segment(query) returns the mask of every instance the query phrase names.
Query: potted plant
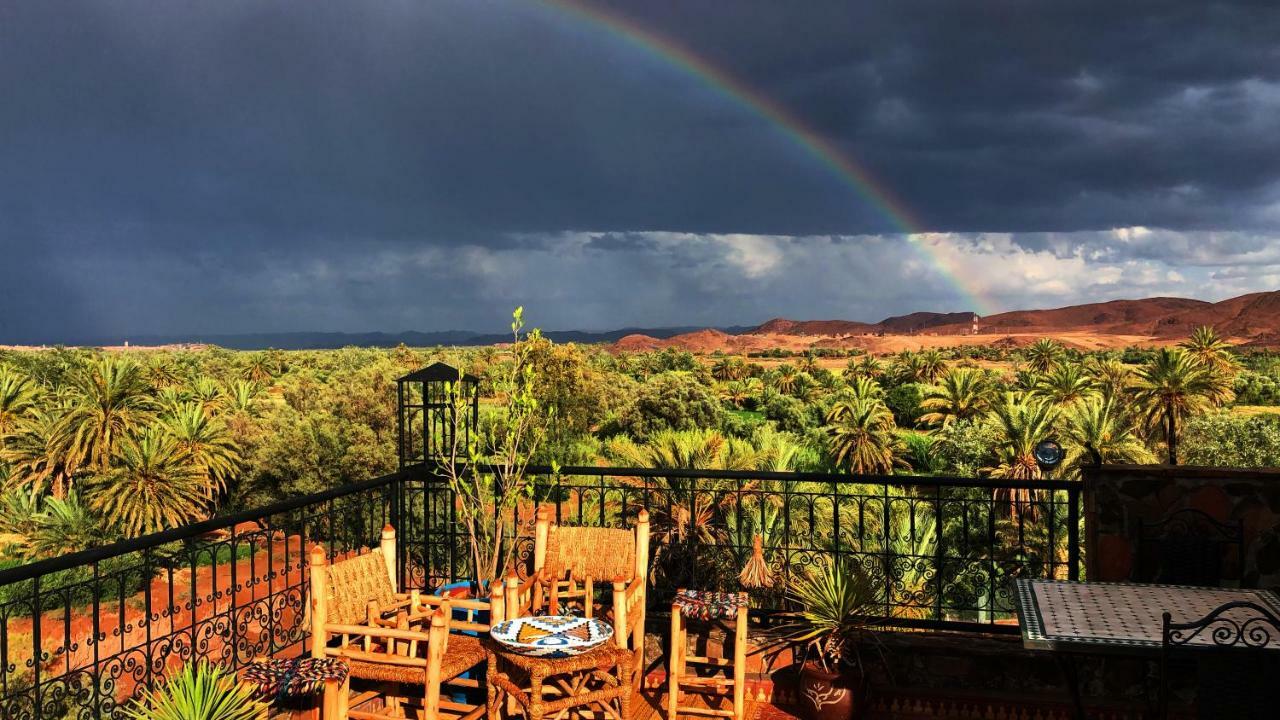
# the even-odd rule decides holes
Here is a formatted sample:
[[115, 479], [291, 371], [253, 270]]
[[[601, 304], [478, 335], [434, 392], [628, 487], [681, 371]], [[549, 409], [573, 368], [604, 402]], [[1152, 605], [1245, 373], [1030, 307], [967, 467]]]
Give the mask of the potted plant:
[[868, 649], [880, 650], [878, 639], [866, 620], [877, 605], [877, 590], [864, 571], [852, 560], [824, 562], [792, 579], [787, 586], [787, 597], [804, 609], [786, 614], [789, 619], [787, 642], [803, 647], [799, 675], [799, 691], [802, 714], [807, 720], [849, 720], [861, 707], [865, 689], [864, 654]]
[[[513, 339], [508, 351], [509, 359], [493, 376], [494, 389], [500, 400], [487, 426], [466, 432], [462, 424], [469, 422], [469, 398], [449, 387], [445, 390], [451, 403], [447, 417], [452, 431], [441, 469], [457, 502], [456, 510], [468, 544], [469, 578], [444, 590], [452, 597], [481, 596], [514, 563], [517, 545], [506, 536], [504, 524], [511, 517], [518, 523], [522, 504], [533, 496], [534, 479], [525, 471], [543, 443], [555, 415], [555, 408], [541, 405], [535, 392], [539, 377], [535, 363], [537, 350], [543, 342], [539, 329], [524, 334], [523, 307], [518, 307], [513, 313], [512, 329]], [[558, 465], [552, 462], [553, 473], [558, 473]]]
[[132, 720], [257, 720], [265, 716], [268, 705], [255, 699], [253, 687], [238, 682], [235, 674], [203, 661], [186, 664], [178, 673], [156, 689], [145, 694], [125, 713]]

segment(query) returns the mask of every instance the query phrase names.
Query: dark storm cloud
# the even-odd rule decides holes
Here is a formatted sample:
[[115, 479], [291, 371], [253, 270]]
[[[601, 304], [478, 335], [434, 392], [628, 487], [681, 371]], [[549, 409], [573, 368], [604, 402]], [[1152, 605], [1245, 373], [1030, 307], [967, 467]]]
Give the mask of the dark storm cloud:
[[[806, 272], [797, 243], [706, 240], [705, 234], [840, 236], [825, 242], [861, 249], [844, 262], [907, 263], [905, 247], [893, 254], [862, 236], [899, 228], [770, 123], [672, 64], [590, 23], [542, 3], [506, 1], [367, 2], [81, 0], [0, 5], [0, 340], [49, 340], [132, 332], [499, 327], [508, 306], [533, 293], [550, 323], [625, 323], [750, 322], [749, 313], [806, 315], [911, 310], [965, 301], [934, 276], [904, 295], [896, 285], [914, 272], [895, 265], [866, 277], [865, 300], [792, 297], [797, 288], [766, 279], [759, 263]], [[1231, 270], [1233, 243], [1273, 244], [1280, 222], [1280, 10], [1267, 3], [779, 3], [763, 0], [608, 3], [596, 6], [676, 41], [788, 109], [883, 181], [929, 229], [954, 233], [1005, 232], [1026, 251], [1177, 268], [1223, 266], [1222, 277], [1273, 277]], [[1101, 230], [1131, 225], [1167, 229], [1124, 244]], [[1006, 288], [1011, 302], [1036, 302], [1035, 290]], [[1230, 240], [1201, 241], [1208, 230], [1236, 231]], [[554, 262], [569, 242], [576, 261]], [[749, 286], [763, 295], [743, 299], [734, 290]], [[690, 232], [680, 253], [669, 242]]]

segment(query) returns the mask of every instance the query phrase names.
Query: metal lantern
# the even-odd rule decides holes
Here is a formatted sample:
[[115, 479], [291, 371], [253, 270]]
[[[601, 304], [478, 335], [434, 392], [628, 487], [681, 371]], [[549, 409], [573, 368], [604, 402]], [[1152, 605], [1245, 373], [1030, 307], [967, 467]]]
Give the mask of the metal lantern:
[[[479, 379], [443, 363], [438, 362], [397, 379], [399, 460], [400, 468], [444, 459], [449, 453], [454, 441], [453, 432], [464, 433], [460, 439], [459, 450], [463, 452], [477, 426], [479, 393]], [[470, 411], [455, 423], [453, 415], [459, 403]], [[453, 402], [460, 394], [465, 403]]]

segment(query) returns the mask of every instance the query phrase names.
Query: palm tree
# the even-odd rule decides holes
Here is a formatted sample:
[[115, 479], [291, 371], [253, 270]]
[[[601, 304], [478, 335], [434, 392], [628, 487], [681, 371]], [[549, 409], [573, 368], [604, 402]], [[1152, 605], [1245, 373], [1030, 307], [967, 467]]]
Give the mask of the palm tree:
[[[991, 418], [1000, 434], [1000, 442], [995, 449], [998, 466], [987, 469], [992, 477], [1015, 480], [1036, 480], [1042, 478], [1042, 471], [1034, 456], [1034, 449], [1039, 442], [1049, 436], [1057, 419], [1057, 410], [1047, 401], [1017, 393], [1005, 393], [1003, 399], [993, 407]], [[1030, 504], [1034, 499], [1034, 491], [1024, 487], [1016, 489], [998, 489], [992, 494], [997, 500], [1007, 502], [1013, 514], [1028, 511], [1034, 514], [1034, 507]]]
[[266, 384], [273, 380], [278, 371], [274, 356], [266, 352], [258, 352], [251, 355], [243, 373], [244, 379], [257, 384]]
[[1071, 405], [1095, 395], [1096, 389], [1093, 380], [1078, 363], [1059, 363], [1049, 369], [1047, 373], [1039, 377], [1033, 393], [1062, 406]]
[[1065, 435], [1069, 441], [1066, 468], [1078, 471], [1081, 466], [1091, 461], [1087, 448], [1095, 450], [1103, 462], [1140, 463], [1154, 462], [1154, 456], [1139, 436], [1130, 417], [1125, 414], [1117, 400], [1102, 396], [1091, 398], [1067, 408], [1063, 419]]
[[884, 368], [882, 363], [870, 354], [866, 354], [857, 359], [850, 359], [843, 373], [846, 379], [850, 380], [856, 377], [864, 377], [874, 379], [878, 378], [884, 375]]
[[934, 383], [947, 369], [944, 357], [941, 352], [935, 349], [930, 349], [916, 355], [918, 380], [927, 383]]
[[72, 373], [70, 380], [72, 405], [59, 426], [74, 465], [83, 462], [101, 472], [106, 472], [122, 436], [141, 425], [146, 418], [149, 401], [147, 396], [148, 386], [138, 365], [126, 360], [105, 356]]
[[859, 398], [871, 399], [884, 397], [884, 393], [883, 389], [879, 383], [869, 377], [863, 376], [858, 376], [849, 381], [847, 388], [843, 391], [849, 396]]
[[837, 465], [846, 466], [852, 474], [888, 474], [896, 466], [906, 466], [905, 462], [896, 456], [897, 447], [896, 428], [892, 413], [881, 399], [876, 398], [852, 397], [838, 400], [826, 416], [827, 432], [830, 440], [832, 456]]
[[34, 408], [38, 394], [37, 386], [30, 379], [7, 367], [0, 365], [0, 443], [3, 437], [13, 431], [26, 413]]
[[895, 358], [896, 373], [903, 382], [932, 383], [944, 373], [946, 369], [945, 361], [941, 353], [936, 350], [928, 350], [917, 353], [904, 351]]
[[1189, 352], [1181, 348], [1160, 348], [1148, 363], [1138, 370], [1135, 386], [1135, 394], [1149, 428], [1159, 429], [1166, 443], [1169, 464], [1177, 464], [1177, 442], [1181, 418], [1205, 411], [1215, 404], [1229, 400], [1233, 395], [1226, 377], [1211, 370]]
[[1129, 366], [1115, 359], [1103, 359], [1090, 363], [1088, 370], [1093, 379], [1095, 386], [1103, 398], [1117, 400], [1123, 396], [1129, 389], [1133, 381], [1133, 373]]
[[216, 493], [225, 490], [227, 480], [235, 474], [241, 462], [240, 454], [225, 424], [219, 419], [208, 414], [200, 403], [188, 402], [171, 414], [162, 418], [163, 430], [176, 442], [178, 447], [205, 476], [208, 496], [211, 501]]
[[730, 403], [735, 407], [740, 409], [745, 406], [747, 402], [757, 395], [756, 388], [750, 380], [734, 380], [723, 383], [720, 387], [720, 394], [722, 398]]
[[903, 447], [903, 451], [914, 471], [921, 473], [938, 473], [944, 471], [946, 464], [946, 460], [939, 452], [941, 440], [937, 435], [920, 432], [908, 431], [902, 433], [900, 437]]
[[102, 515], [109, 525], [130, 536], [154, 532], [192, 522], [203, 517], [207, 498], [204, 475], [173, 439], [156, 429], [149, 428], [141, 434], [127, 436], [120, 446], [119, 466], [93, 479], [90, 506]]
[[1216, 330], [1210, 326], [1200, 326], [1190, 336], [1178, 345], [1210, 369], [1219, 372], [1234, 372], [1237, 368], [1237, 364], [1230, 352], [1231, 346], [1217, 334]]
[[783, 394], [791, 394], [795, 388], [800, 374], [798, 370], [795, 366], [788, 364], [782, 364], [773, 370], [770, 380], [773, 387]]
[[[727, 437], [715, 430], [696, 429], [682, 431], [666, 430], [653, 434], [642, 445], [625, 436], [618, 436], [606, 441], [604, 450], [607, 458], [616, 465], [660, 469], [699, 469], [744, 470], [757, 468], [763, 458], [748, 441]], [[731, 502], [732, 493], [718, 493], [715, 481], [665, 477], [658, 479], [660, 485], [647, 487], [653, 534], [664, 545], [693, 536], [703, 543], [715, 544], [717, 540], [714, 518], [721, 503]]]
[[799, 366], [802, 371], [806, 373], [812, 374], [818, 369], [819, 365], [817, 355], [813, 349], [809, 349], [804, 353], [799, 362]]
[[1042, 374], [1047, 372], [1060, 362], [1064, 353], [1063, 347], [1055, 341], [1049, 338], [1041, 338], [1025, 349], [1024, 353], [1029, 365], [1033, 371]]
[[75, 492], [71, 492], [64, 498], [45, 497], [41, 511], [32, 516], [33, 527], [26, 536], [25, 554], [34, 558], [53, 557], [83, 550], [99, 544], [104, 540], [104, 532], [98, 520], [94, 518]]
[[78, 469], [78, 463], [67, 446], [59, 411], [38, 409], [25, 416], [0, 448], [0, 459], [9, 464], [10, 482], [24, 487], [33, 496], [43, 492], [47, 484], [55, 497], [64, 498], [70, 485], [71, 479]]
[[741, 358], [729, 356], [721, 359], [714, 364], [711, 371], [714, 378], [721, 381], [725, 381], [740, 380], [747, 375], [747, 369], [745, 364]]
[[256, 417], [260, 411], [258, 402], [262, 387], [256, 383], [248, 381], [236, 381], [224, 388], [221, 403], [221, 407], [231, 414], [243, 415], [247, 417]]
[[215, 414], [223, 410], [222, 405], [225, 400], [225, 393], [223, 387], [211, 377], [201, 376], [192, 384], [188, 394], [190, 399], [200, 404], [206, 414]]
[[954, 421], [973, 418], [982, 415], [989, 408], [992, 389], [988, 376], [981, 370], [965, 368], [953, 368], [941, 378], [940, 382], [926, 392], [920, 404], [921, 408], [929, 411], [919, 418], [920, 423], [948, 426]]
[[161, 389], [168, 388], [181, 384], [181, 379], [177, 367], [166, 354], [155, 359], [147, 365], [145, 372], [150, 385]]

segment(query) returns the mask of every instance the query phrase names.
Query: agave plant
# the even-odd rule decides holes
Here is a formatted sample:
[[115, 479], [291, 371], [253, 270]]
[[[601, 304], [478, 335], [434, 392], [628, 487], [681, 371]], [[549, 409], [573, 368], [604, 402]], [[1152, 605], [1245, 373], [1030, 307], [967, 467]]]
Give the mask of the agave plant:
[[836, 672], [841, 666], [861, 668], [861, 649], [865, 644], [877, 640], [867, 621], [878, 605], [877, 588], [865, 572], [852, 559], [844, 558], [839, 560], [828, 560], [792, 577], [787, 589], [788, 599], [802, 606], [802, 610], [784, 614], [790, 621], [784, 641], [805, 645], [826, 672]]
[[160, 687], [145, 694], [125, 713], [133, 720], [256, 720], [264, 715], [266, 704], [255, 699], [252, 687], [238, 682], [234, 674], [202, 661], [196, 664], [189, 664]]

